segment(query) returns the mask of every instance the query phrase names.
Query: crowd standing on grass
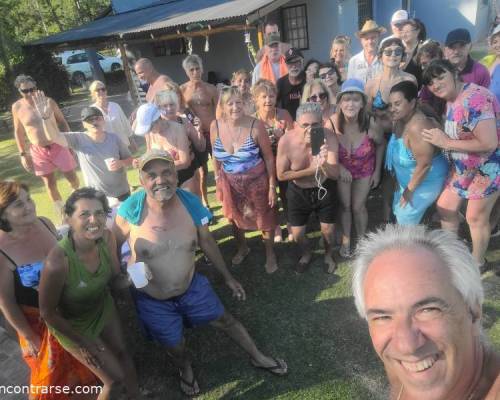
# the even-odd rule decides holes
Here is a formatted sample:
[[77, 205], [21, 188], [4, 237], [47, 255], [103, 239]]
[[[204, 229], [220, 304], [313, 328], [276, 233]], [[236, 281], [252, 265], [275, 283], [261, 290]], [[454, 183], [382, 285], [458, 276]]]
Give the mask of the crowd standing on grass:
[[[353, 291], [359, 314], [367, 320], [374, 348], [385, 365], [393, 400], [498, 399], [500, 395], [500, 361], [481, 332], [483, 294], [480, 276], [496, 266], [485, 258], [491, 237], [499, 233], [500, 205], [500, 27], [494, 28], [489, 39], [491, 54], [478, 62], [471, 58], [471, 33], [460, 27], [449, 32], [443, 45], [427, 37], [425, 24], [400, 9], [391, 18], [391, 35], [384, 38], [387, 29], [368, 19], [356, 34], [363, 50], [351, 57], [351, 38], [342, 34], [333, 38], [329, 55], [305, 62], [302, 51], [282, 42], [277, 24], [269, 21], [264, 27], [265, 41], [252, 72], [240, 69], [232, 74], [231, 86], [219, 88], [203, 80], [203, 60], [192, 53], [181, 62], [188, 81], [178, 83], [154, 67], [152, 60], [140, 58], [133, 68], [139, 79], [147, 84], [145, 102], [127, 118], [118, 104], [108, 101], [105, 83], [96, 80], [89, 86], [93, 104], [80, 112], [84, 131], [72, 133], [58, 105], [38, 90], [34, 78], [22, 74], [14, 81], [21, 97], [12, 106], [14, 133], [23, 169], [41, 178], [61, 220], [52, 221], [38, 217], [27, 186], [20, 182], [0, 181], [0, 309], [17, 334], [34, 385], [104, 385], [97, 399], [111, 399], [123, 392], [132, 400], [143, 397], [110, 290], [130, 289], [143, 333], [164, 346], [178, 371], [179, 389], [188, 396], [197, 396], [201, 390], [184, 343], [184, 328], [209, 324], [227, 333], [250, 357], [251, 365], [281, 377], [289, 372], [285, 359], [266, 355], [257, 346], [245, 327], [226, 310], [206, 278], [195, 270], [195, 252], [201, 248], [207, 262], [218, 270], [235, 298], [244, 301], [247, 293], [232, 275], [209, 229], [213, 217], [207, 195], [208, 161], [212, 161], [217, 198], [232, 229], [237, 253], [230, 255], [232, 267], [244, 263], [251, 251], [244, 232], [260, 230], [265, 245], [265, 273], [274, 274], [279, 268], [283, 225], [299, 253], [293, 272], [304, 275], [314, 257], [306, 236], [311, 214], [318, 216], [326, 273], [335, 274], [339, 258], [353, 260]], [[384, 202], [379, 214], [387, 225], [374, 233], [368, 232], [370, 192], [379, 188]], [[62, 171], [74, 190], [64, 204], [56, 185], [55, 170]], [[138, 170], [140, 188], [132, 191], [125, 172], [132, 167]], [[462, 222], [470, 232], [471, 252], [457, 235]], [[83, 173], [85, 187], [79, 189], [75, 156]], [[147, 145], [142, 155], [137, 144], [142, 139]]]

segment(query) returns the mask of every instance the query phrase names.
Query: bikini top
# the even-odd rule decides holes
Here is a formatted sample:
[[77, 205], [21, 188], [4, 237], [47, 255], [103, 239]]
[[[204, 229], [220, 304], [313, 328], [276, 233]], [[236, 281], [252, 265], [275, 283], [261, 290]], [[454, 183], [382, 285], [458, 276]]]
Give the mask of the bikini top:
[[375, 110], [384, 110], [388, 108], [389, 106], [389, 104], [384, 101], [381, 93], [380, 88], [379, 88], [373, 100], [372, 105], [372, 109]]
[[[0, 253], [9, 261], [14, 265], [15, 269], [13, 272], [14, 276], [14, 291], [17, 303], [23, 305], [38, 307], [38, 293], [36, 289], [39, 284], [41, 271], [43, 267], [44, 260], [19, 265], [3, 250], [0, 249]], [[44, 220], [40, 218], [40, 220], [50, 233], [56, 236]]]

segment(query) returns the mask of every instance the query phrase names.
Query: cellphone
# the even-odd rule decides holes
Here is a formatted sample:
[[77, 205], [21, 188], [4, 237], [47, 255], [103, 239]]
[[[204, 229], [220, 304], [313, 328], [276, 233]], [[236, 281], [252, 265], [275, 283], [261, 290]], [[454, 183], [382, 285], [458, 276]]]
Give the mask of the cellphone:
[[190, 109], [186, 109], [185, 113], [186, 117], [192, 125], [193, 124], [194, 124], [195, 115], [193, 113]]
[[324, 137], [324, 128], [322, 127], [315, 127], [313, 128], [312, 128], [310, 133], [311, 141], [311, 146], [312, 154], [313, 156], [319, 154], [321, 146], [324, 144], [325, 135]]

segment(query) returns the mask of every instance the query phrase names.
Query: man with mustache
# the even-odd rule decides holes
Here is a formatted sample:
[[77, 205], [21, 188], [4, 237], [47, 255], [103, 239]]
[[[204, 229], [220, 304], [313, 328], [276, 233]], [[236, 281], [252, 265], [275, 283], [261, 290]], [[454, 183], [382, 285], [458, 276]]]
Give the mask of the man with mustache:
[[177, 175], [173, 159], [169, 153], [161, 150], [150, 150], [139, 161], [140, 181], [144, 189], [135, 193], [120, 207], [113, 229], [117, 237], [118, 249], [128, 239], [131, 251], [129, 266], [137, 262], [145, 262], [150, 273], [147, 285], [139, 289], [132, 289], [139, 319], [150, 337], [165, 346], [179, 372], [180, 387], [184, 394], [191, 396], [199, 394], [200, 390], [184, 345], [183, 328], [209, 324], [224, 331], [250, 355], [252, 365], [280, 376], [287, 374], [287, 364], [282, 360], [269, 357], [261, 353], [242, 324], [226, 311], [206, 278], [195, 271], [194, 256], [198, 245], [225, 279], [226, 283], [238, 300], [245, 300], [246, 294], [240, 283], [236, 281], [228, 270], [215, 241], [208, 230], [208, 223], [212, 216], [196, 195], [177, 188]]
[[285, 62], [289, 73], [279, 79], [276, 84], [277, 88], [277, 106], [287, 110], [295, 121], [297, 108], [299, 107], [303, 89], [306, 82], [305, 72], [303, 71], [304, 65], [304, 58], [300, 50], [295, 48], [290, 48], [285, 55]]
[[478, 267], [467, 247], [454, 233], [442, 230], [429, 231], [424, 225], [388, 225], [378, 231], [367, 235], [358, 245], [357, 256], [353, 264], [353, 292], [358, 313], [367, 321], [372, 342], [376, 352], [383, 362], [391, 387], [391, 400], [498, 400], [500, 395], [500, 358], [488, 342], [482, 331], [482, 308], [484, 294]]

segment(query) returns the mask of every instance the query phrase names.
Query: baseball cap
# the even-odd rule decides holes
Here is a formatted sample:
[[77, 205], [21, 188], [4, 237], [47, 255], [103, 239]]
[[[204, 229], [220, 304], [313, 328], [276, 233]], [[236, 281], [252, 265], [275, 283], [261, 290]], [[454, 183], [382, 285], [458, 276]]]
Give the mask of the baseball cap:
[[270, 45], [275, 43], [279, 43], [280, 41], [280, 34], [277, 32], [272, 32], [265, 36], [265, 43], [266, 45]]
[[408, 11], [401, 9], [393, 13], [391, 20], [391, 24], [398, 24], [403, 22], [409, 19]]
[[138, 135], [143, 136], [149, 132], [153, 123], [161, 117], [161, 113], [158, 107], [151, 103], [147, 103], [142, 105], [137, 109], [136, 118], [136, 123], [134, 133]]
[[302, 59], [304, 58], [303, 55], [299, 49], [295, 48], [289, 48], [285, 54], [285, 62], [288, 63], [292, 62], [300, 58]]
[[103, 115], [101, 111], [97, 108], [92, 106], [88, 107], [84, 107], [81, 112], [81, 120], [84, 121], [85, 121], [90, 118], [98, 116], [99, 117], [103, 117]]
[[140, 157], [139, 162], [139, 170], [143, 170], [143, 169], [148, 162], [155, 160], [162, 160], [172, 164], [174, 167], [175, 165], [174, 160], [170, 153], [164, 150], [158, 149], [152, 149], [148, 151], [144, 154], [144, 155]]
[[445, 42], [445, 47], [449, 47], [454, 44], [457, 43], [461, 42], [466, 44], [471, 43], [471, 38], [470, 34], [468, 30], [463, 28], [459, 28], [451, 31], [448, 33]]
[[354, 78], [349, 78], [351, 79], [348, 79], [342, 84], [340, 92], [337, 95], [337, 102], [339, 101], [343, 94], [352, 92], [356, 92], [362, 94], [364, 98], [365, 97], [366, 97], [364, 90], [364, 85], [362, 81]]

